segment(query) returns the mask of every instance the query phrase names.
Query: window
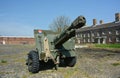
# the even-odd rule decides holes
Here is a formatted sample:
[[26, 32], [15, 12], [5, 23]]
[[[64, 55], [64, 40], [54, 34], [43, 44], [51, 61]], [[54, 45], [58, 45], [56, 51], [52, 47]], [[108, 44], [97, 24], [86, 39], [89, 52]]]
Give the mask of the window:
[[80, 43], [80, 39], [78, 39], [78, 43]]
[[79, 32], [78, 36], [79, 38], [81, 34]]
[[98, 34], [97, 32], [97, 36], [100, 36], [99, 32]]
[[80, 36], [82, 39], [82, 34]]
[[119, 35], [119, 33], [117, 29], [116, 31], [116, 35]]
[[94, 37], [94, 33], [92, 33], [93, 38]]
[[78, 37], [80, 37], [80, 33], [78, 33]]
[[109, 42], [112, 42], [112, 40], [113, 39], [109, 38]]
[[84, 36], [85, 38], [85, 33]]
[[78, 34], [76, 34], [76, 37], [78, 37]]
[[105, 32], [102, 32], [102, 35], [105, 35]]
[[93, 42], [95, 42], [93, 38], [92, 41]]
[[90, 39], [88, 39], [88, 42], [90, 42]]
[[120, 39], [118, 38], [116, 38], [116, 42], [120, 42]]
[[90, 37], [90, 34], [88, 32], [88, 37]]
[[109, 30], [109, 34], [112, 34], [111, 30], [110, 32]]

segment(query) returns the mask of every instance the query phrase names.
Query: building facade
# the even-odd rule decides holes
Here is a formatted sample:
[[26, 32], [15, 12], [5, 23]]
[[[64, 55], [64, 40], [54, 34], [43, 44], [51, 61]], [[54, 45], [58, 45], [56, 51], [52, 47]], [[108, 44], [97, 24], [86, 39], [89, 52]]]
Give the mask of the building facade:
[[103, 44], [116, 43], [120, 43], [120, 13], [116, 13], [115, 16], [115, 21], [114, 22], [106, 23], [104, 24], [102, 20], [100, 20], [100, 24], [99, 25], [95, 24], [97, 23], [95, 18], [94, 20], [93, 18], [93, 25], [91, 26], [85, 27], [77, 30], [76, 33], [77, 43], [79, 44], [94, 43]]
[[34, 38], [30, 37], [9, 37], [5, 36], [7, 37], [3, 36], [0, 36], [0, 44], [6, 45], [4, 44], [11, 45], [12, 44], [13, 45], [26, 44], [35, 44], [35, 42]]

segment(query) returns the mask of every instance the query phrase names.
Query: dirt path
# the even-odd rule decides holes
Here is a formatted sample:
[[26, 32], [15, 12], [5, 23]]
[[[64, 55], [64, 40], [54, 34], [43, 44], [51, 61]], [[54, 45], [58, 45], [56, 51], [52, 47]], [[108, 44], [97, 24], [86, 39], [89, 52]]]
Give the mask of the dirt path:
[[76, 63], [75, 67], [59, 67], [59, 69], [57, 71], [53, 69], [43, 70], [45, 71], [40, 71], [39, 73], [35, 74], [29, 73], [25, 64], [25, 62], [26, 56], [29, 51], [34, 48], [34, 46], [22, 45], [21, 46], [15, 45], [14, 46], [8, 45], [0, 45], [0, 78], [120, 78], [120, 52], [115, 52], [106, 50], [94, 49], [90, 49], [86, 48], [78, 49], [76, 50], [77, 56], [77, 65]]

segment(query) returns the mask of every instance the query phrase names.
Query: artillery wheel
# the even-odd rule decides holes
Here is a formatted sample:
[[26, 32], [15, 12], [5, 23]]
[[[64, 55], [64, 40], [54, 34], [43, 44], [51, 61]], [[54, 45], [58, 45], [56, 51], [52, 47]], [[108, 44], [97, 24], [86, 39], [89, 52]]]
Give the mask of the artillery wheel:
[[39, 72], [39, 64], [40, 66], [39, 61], [39, 57], [37, 52], [35, 51], [30, 51], [28, 55], [28, 58], [27, 63], [29, 72], [35, 73]]
[[66, 59], [64, 60], [66, 65], [72, 67], [76, 64], [76, 62], [77, 58], [75, 57], [66, 57], [68, 58], [64, 58]]

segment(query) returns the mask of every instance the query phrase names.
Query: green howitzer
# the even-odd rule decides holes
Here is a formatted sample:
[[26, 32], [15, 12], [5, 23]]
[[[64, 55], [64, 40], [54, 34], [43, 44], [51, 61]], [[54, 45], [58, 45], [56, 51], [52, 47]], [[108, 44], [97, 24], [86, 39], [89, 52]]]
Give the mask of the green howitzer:
[[76, 63], [75, 45], [75, 30], [82, 27], [86, 24], [86, 19], [82, 16], [80, 16], [74, 20], [71, 25], [59, 34], [56, 32], [54, 32], [50, 30], [44, 30], [36, 29], [34, 30], [34, 34], [36, 45], [36, 50], [33, 50], [28, 53], [28, 57], [26, 63], [28, 66], [29, 73], [30, 72], [35, 73], [39, 72], [39, 70], [43, 67], [41, 66], [46, 66], [51, 65], [49, 66], [55, 67], [56, 70], [59, 65], [63, 66], [62, 65], [73, 67]]
[[80, 16], [74, 21], [73, 22], [70, 27], [69, 27], [65, 30], [58, 36], [56, 38], [54, 41], [56, 47], [61, 45], [65, 42], [71, 38], [75, 36], [75, 29], [80, 28], [85, 25], [86, 21], [84, 17]]

